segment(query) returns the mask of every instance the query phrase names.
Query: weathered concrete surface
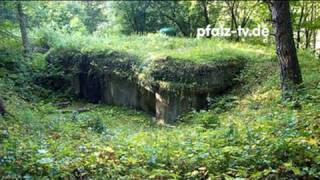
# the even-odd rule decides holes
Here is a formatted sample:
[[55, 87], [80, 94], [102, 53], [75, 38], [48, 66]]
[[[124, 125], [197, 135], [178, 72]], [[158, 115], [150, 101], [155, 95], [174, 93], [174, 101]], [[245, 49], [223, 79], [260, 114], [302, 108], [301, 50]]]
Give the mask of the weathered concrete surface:
[[89, 102], [96, 103], [106, 103], [112, 105], [123, 106], [135, 108], [142, 110], [155, 117], [155, 96], [153, 92], [149, 91], [135, 83], [123, 77], [108, 73], [105, 73], [103, 76], [82, 71], [74, 75], [73, 82], [73, 89], [75, 93], [79, 98], [88, 100]]
[[76, 95], [80, 98], [85, 99], [93, 103], [97, 103], [101, 101], [103, 96], [103, 77], [101, 74], [95, 73], [90, 71], [90, 66], [91, 60], [86, 56], [82, 56], [80, 60], [77, 68], [77, 72], [74, 73], [73, 82], [73, 88]]
[[[60, 57], [59, 63], [66, 69], [64, 73], [73, 75], [72, 82], [72, 88], [74, 93], [78, 98], [85, 99], [94, 103], [105, 103], [113, 105], [124, 106], [130, 107], [142, 110], [153, 116], [155, 116], [157, 120], [169, 123], [175, 122], [180, 115], [193, 109], [198, 110], [207, 108], [208, 104], [207, 97], [214, 97], [224, 92], [235, 84], [234, 79], [240, 72], [244, 65], [243, 61], [233, 61], [207, 65], [197, 65], [190, 63], [184, 63], [171, 61], [166, 59], [162, 61], [158, 61], [146, 76], [151, 79], [151, 83], [145, 83], [138, 79], [136, 75], [140, 73], [135, 70], [136, 66], [136, 62], [130, 57], [125, 57], [129, 60], [124, 60], [117, 54], [110, 56], [102, 54], [96, 55], [82, 55], [76, 52], [76, 56]], [[171, 87], [162, 86], [160, 82], [166, 82]]]
[[136, 84], [125, 79], [120, 77], [114, 76], [116, 75], [106, 74], [104, 78], [104, 89], [103, 91], [104, 95], [102, 100], [105, 102], [115, 105], [122, 105], [130, 107], [138, 107], [138, 97], [137, 99], [138, 93], [138, 88]]
[[171, 123], [175, 121], [179, 116], [180, 115], [192, 109], [198, 110], [207, 108], [207, 99], [206, 101], [207, 96], [203, 94], [196, 94], [180, 95], [176, 95], [173, 93], [155, 93], [156, 99], [156, 105], [155, 103], [156, 111], [156, 119], [167, 123]]
[[123, 106], [132, 107], [143, 110], [144, 111], [152, 115], [156, 114], [155, 113], [155, 98], [154, 93], [151, 92], [139, 86], [138, 84], [128, 80], [128, 79], [111, 74], [106, 74], [104, 77], [103, 95], [102, 102], [105, 102], [109, 104]]
[[156, 98], [154, 93], [142, 87], [139, 87], [139, 92], [137, 97], [139, 105], [138, 107], [144, 111], [154, 116], [156, 115]]

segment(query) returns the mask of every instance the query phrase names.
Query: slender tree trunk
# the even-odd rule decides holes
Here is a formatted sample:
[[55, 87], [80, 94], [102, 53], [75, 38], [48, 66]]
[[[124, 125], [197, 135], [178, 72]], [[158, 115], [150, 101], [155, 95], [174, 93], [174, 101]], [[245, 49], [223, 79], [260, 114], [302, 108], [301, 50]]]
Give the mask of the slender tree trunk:
[[299, 20], [298, 28], [297, 33], [297, 46], [296, 44], [297, 48], [298, 49], [299, 49], [300, 41], [301, 41], [300, 34], [301, 30], [301, 26], [304, 14], [304, 10], [305, 6], [303, 5], [306, 3], [302, 2], [303, 3], [301, 9]]
[[[309, 39], [309, 45], [307, 46], [312, 48], [314, 43], [314, 41], [312, 38], [313, 36], [315, 39], [315, 30], [313, 29], [310, 30]], [[311, 17], [310, 21], [313, 22], [314, 22], [315, 18], [315, 9], [316, 11], [314, 4], [315, 6], [314, 2], [312, 2], [311, 9]]]
[[296, 44], [297, 48], [298, 49], [299, 49], [300, 39], [300, 29], [298, 29], [297, 34], [297, 46]]
[[[205, 20], [205, 26], [206, 28], [209, 24], [210, 26], [210, 21], [208, 11], [208, 2], [206, 1], [200, 1], [201, 4], [203, 9], [203, 16]], [[207, 38], [211, 38], [211, 33], [208, 37], [207, 35]]]
[[[315, 10], [312, 12], [313, 18], [314, 19], [318, 18], [317, 17], [317, 12], [318, 14], [317, 9], [317, 7], [315, 3], [316, 2], [312, 2], [312, 8]], [[316, 48], [317, 36], [318, 30], [314, 30], [314, 31], [313, 37], [314, 35], [313, 43], [313, 47], [315, 51]]]
[[6, 113], [4, 104], [1, 98], [0, 99], [0, 115], [4, 115]]
[[31, 48], [30, 50], [30, 45], [27, 33], [26, 22], [26, 18], [22, 8], [21, 2], [18, 1], [16, 5], [17, 11], [18, 12], [17, 17], [18, 20], [20, 25], [20, 29], [22, 40], [23, 45], [24, 49], [24, 54], [26, 55], [30, 54]]
[[316, 49], [317, 35], [317, 30], [314, 30], [313, 37], [314, 37], [313, 40], [313, 49], [315, 50]]
[[310, 33], [308, 32], [311, 32], [307, 29], [306, 28], [305, 35], [306, 40], [305, 47], [307, 49], [308, 49], [310, 44]]
[[235, 27], [236, 33], [237, 31], [236, 35], [236, 39], [234, 40], [239, 41], [240, 41], [240, 38], [238, 30], [238, 25], [237, 21], [236, 12], [235, 12], [237, 8], [236, 9], [235, 4], [236, 2], [234, 1], [231, 7], [231, 13], [232, 21]]
[[296, 89], [302, 82], [301, 70], [299, 65], [297, 56], [296, 49], [293, 37], [293, 33], [290, 15], [290, 9], [288, 0], [282, 1], [270, 0], [272, 1], [268, 1], [272, 15], [273, 26], [275, 30], [276, 50], [280, 66], [280, 75], [281, 81], [282, 97], [285, 99], [292, 99], [292, 94]]
[[201, 1], [203, 8], [203, 13], [205, 20], [206, 26], [210, 24], [210, 21], [208, 13], [208, 2], [206, 1]]

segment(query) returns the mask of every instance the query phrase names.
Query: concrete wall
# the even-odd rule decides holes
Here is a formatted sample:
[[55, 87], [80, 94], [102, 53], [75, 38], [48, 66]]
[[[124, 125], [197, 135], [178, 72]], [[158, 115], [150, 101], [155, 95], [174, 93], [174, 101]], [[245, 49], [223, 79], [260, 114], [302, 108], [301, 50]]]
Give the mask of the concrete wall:
[[166, 92], [166, 93], [161, 92], [163, 93], [156, 92], [155, 94], [156, 100], [156, 105], [155, 103], [156, 111], [156, 119], [167, 123], [171, 123], [175, 122], [178, 117], [182, 114], [193, 109], [198, 110], [202, 109], [206, 109], [208, 104], [207, 100], [207, 96], [203, 94], [193, 94], [177, 95], [173, 93]]
[[103, 89], [103, 93], [102, 102], [103, 102], [114, 105], [125, 106], [140, 109], [148, 113], [148, 114], [155, 115], [155, 98], [154, 93], [147, 90], [139, 86], [138, 84], [131, 81], [125, 78], [117, 76], [118, 75], [109, 74], [105, 74], [103, 84], [104, 84]]
[[106, 103], [112, 105], [123, 106], [135, 108], [142, 110], [154, 117], [156, 112], [155, 107], [155, 95], [154, 93], [123, 77], [108, 73], [102, 74], [104, 75], [91, 74], [88, 72], [85, 71], [74, 74], [72, 87], [75, 94], [78, 98], [87, 100], [93, 103]]
[[[112, 105], [131, 107], [142, 110], [151, 115], [156, 117], [157, 120], [169, 123], [175, 122], [178, 117], [183, 113], [193, 109], [198, 110], [207, 108], [208, 105], [207, 98], [219, 95], [234, 85], [234, 79], [240, 72], [244, 64], [227, 63], [223, 63], [219, 65], [208, 68], [204, 67], [199, 71], [191, 72], [187, 69], [183, 69], [185, 76], [192, 76], [192, 80], [196, 82], [195, 87], [185, 88], [182, 83], [182, 88], [176, 88], [170, 89], [162, 88], [158, 85], [149, 85], [145, 89], [137, 79], [124, 77], [114, 72], [114, 65], [107, 59], [105, 64], [101, 64], [106, 68], [102, 71], [95, 72], [90, 68], [90, 64], [95, 57], [81, 56], [77, 56], [78, 62], [74, 64], [73, 68], [78, 70], [72, 72], [68, 63], [68, 73], [73, 75], [72, 86], [74, 93], [78, 98], [87, 100], [93, 103], [104, 103]], [[174, 71], [165, 73], [167, 77], [166, 81], [175, 84], [176, 79], [178, 78]], [[117, 64], [117, 67], [122, 67], [122, 64]], [[125, 64], [128, 69], [130, 65]], [[124, 72], [130, 72], [126, 70]]]
[[221, 71], [220, 73], [216, 73], [211, 80], [217, 82], [217, 87], [207, 92], [188, 92], [181, 90], [178, 92], [173, 92], [161, 90], [151, 91], [140, 86], [136, 83], [125, 78], [112, 74], [105, 74], [102, 76], [82, 72], [78, 74], [74, 86], [75, 92], [77, 92], [80, 98], [86, 99], [91, 102], [95, 103], [100, 102], [114, 105], [130, 107], [142, 110], [153, 116], [155, 116], [157, 120], [169, 123], [175, 122], [179, 115], [190, 110], [195, 109], [195, 110], [206, 109], [208, 104], [207, 97], [217, 95], [232, 86], [233, 79], [234, 74]]

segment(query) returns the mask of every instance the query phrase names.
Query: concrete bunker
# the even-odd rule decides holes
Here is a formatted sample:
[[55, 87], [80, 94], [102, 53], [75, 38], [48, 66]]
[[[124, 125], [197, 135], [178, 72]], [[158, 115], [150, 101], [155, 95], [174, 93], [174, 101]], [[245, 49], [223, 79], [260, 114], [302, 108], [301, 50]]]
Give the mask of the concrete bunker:
[[208, 97], [212, 97], [217, 96], [236, 83], [235, 78], [244, 66], [245, 61], [240, 59], [236, 60], [221, 61], [205, 64], [197, 64], [193, 62], [185, 60], [176, 60], [170, 57], [159, 58], [155, 60], [143, 61], [133, 55], [111, 51], [104, 51], [97, 53], [82, 53], [79, 51], [60, 51], [53, 51], [48, 57], [49, 62], [63, 67], [64, 73], [72, 76], [71, 83], [72, 92], [79, 98], [87, 100], [93, 103], [104, 103], [114, 105], [130, 107], [142, 110], [151, 115], [156, 117], [157, 120], [169, 123], [175, 122], [178, 117], [183, 113], [193, 109], [198, 110], [207, 108], [208, 104]]

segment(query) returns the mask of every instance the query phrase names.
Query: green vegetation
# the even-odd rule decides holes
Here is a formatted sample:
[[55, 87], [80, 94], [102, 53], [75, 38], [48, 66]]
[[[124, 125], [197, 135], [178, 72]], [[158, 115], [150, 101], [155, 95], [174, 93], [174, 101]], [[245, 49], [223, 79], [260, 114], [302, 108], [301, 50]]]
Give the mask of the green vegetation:
[[[47, 42], [40, 38], [40, 42], [36, 42], [37, 46], [42, 47], [46, 44], [51, 48], [48, 54], [48, 60], [59, 68], [64, 69], [60, 64], [68, 64], [72, 72], [75, 73], [79, 71], [79, 65], [83, 61], [90, 60], [90, 72], [100, 72], [97, 74], [103, 74], [103, 72], [111, 72], [127, 79], [138, 79], [138, 83], [144, 86], [158, 86], [162, 89], [176, 91], [180, 89], [197, 90], [208, 90], [214, 87], [217, 83], [211, 80], [205, 81], [198, 78], [209, 78], [214, 75], [210, 74], [214, 69], [232, 64], [240, 70], [244, 67], [247, 61], [257, 62], [275, 59], [273, 51], [270, 47], [260, 45], [252, 45], [244, 43], [237, 43], [219, 40], [202, 39], [171, 37], [159, 34], [151, 34], [144, 36], [98, 36], [66, 35], [56, 32], [50, 33], [46, 32], [39, 37], [47, 37]], [[52, 69], [48, 69], [48, 74]]]
[[[3, 78], [0, 86], [6, 100], [7, 109], [14, 117], [8, 116], [1, 119], [1, 147], [0, 151], [1, 163], [0, 174], [8, 178], [20, 177], [29, 178], [45, 177], [58, 178], [84, 177], [105, 178], [202, 178], [206, 177], [217, 178], [248, 177], [256, 179], [270, 176], [320, 178], [319, 135], [319, 101], [320, 89], [319, 72], [320, 62], [308, 53], [303, 51], [300, 56], [305, 83], [303, 91], [299, 95], [300, 109], [290, 102], [286, 103], [278, 101], [281, 93], [278, 87], [277, 69], [274, 61], [266, 61], [252, 62], [240, 79], [243, 85], [240, 89], [235, 89], [229, 94], [212, 100], [212, 107], [207, 111], [189, 113], [181, 117], [179, 122], [171, 127], [157, 125], [146, 115], [137, 111], [117, 107], [79, 103], [75, 103], [65, 108], [58, 108], [46, 101], [39, 101], [31, 104], [21, 99], [21, 97], [4, 87], [8, 86]], [[90, 111], [77, 114], [74, 110], [86, 106]]]
[[39, 41], [39, 46], [43, 46], [40, 42], [47, 44], [53, 48], [65, 50], [77, 50], [84, 53], [93, 52], [91, 53], [105, 51], [105, 50], [123, 52], [138, 56], [142, 61], [155, 60], [162, 57], [171, 57], [176, 60], [184, 60], [199, 63], [209, 63], [224, 60], [233, 60], [242, 59], [256, 61], [262, 61], [274, 57], [272, 48], [259, 45], [252, 45], [244, 43], [237, 43], [220, 40], [201, 39], [189, 38], [170, 37], [159, 34], [151, 34], [144, 36], [139, 36], [135, 35], [129, 36], [87, 36], [68, 34], [67, 36], [57, 32], [46, 32], [43, 36], [48, 38], [48, 42]]
[[[196, 39], [196, 28], [203, 28], [210, 24], [214, 27], [221, 25], [234, 29], [239, 25], [251, 28], [261, 24], [271, 29], [271, 23], [264, 21], [271, 15], [265, 1], [168, 1], [74, 2], [7, 2], [0, 2], [0, 179], [209, 179], [320, 179], [320, 62], [316, 45], [316, 37], [320, 24], [319, 4], [314, 1], [291, 1], [287, 10], [291, 12], [292, 27], [296, 35], [291, 50], [297, 50], [303, 81], [299, 88], [292, 90], [292, 99], [281, 99], [283, 90], [279, 85], [284, 83], [276, 56], [273, 35], [265, 38], [240, 37], [235, 34], [230, 37]], [[182, 113], [174, 123], [168, 124], [144, 112], [130, 108], [104, 104], [101, 97], [97, 98], [94, 105], [84, 100], [88, 96], [106, 96], [101, 86], [120, 86], [111, 90], [120, 91], [126, 87], [132, 88], [130, 82], [107, 84], [108, 80], [118, 82], [124, 78], [135, 81], [134, 88], [146, 88], [150, 94], [143, 94], [126, 92], [126, 96], [150, 96], [142, 100], [154, 105], [167, 99], [158, 96], [164, 90], [177, 90], [170, 96], [193, 99], [197, 94], [202, 97], [194, 101], [205, 100], [208, 107]], [[215, 70], [219, 71], [221, 76], [228, 73], [223, 68], [225, 64], [241, 67], [235, 79], [229, 78], [215, 78]], [[210, 94], [221, 80], [238, 83], [218, 94]], [[176, 31], [176, 36], [165, 36], [158, 31], [165, 26]], [[292, 61], [290, 54], [277, 59]], [[191, 94], [186, 88], [196, 88]], [[282, 52], [287, 52], [286, 46], [282, 46]], [[124, 101], [130, 101], [123, 93], [123, 97]], [[118, 76], [107, 79], [110, 74]]]

